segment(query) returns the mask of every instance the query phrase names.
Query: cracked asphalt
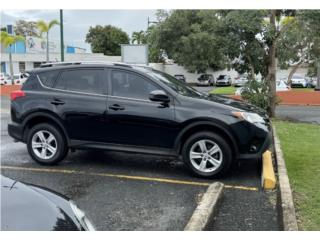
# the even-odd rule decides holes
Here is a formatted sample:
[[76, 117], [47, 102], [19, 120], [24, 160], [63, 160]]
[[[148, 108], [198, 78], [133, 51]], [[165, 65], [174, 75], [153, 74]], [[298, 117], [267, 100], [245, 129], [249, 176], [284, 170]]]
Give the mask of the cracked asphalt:
[[139, 154], [104, 151], [77, 151], [68, 155], [66, 159], [57, 166], [50, 167], [41, 166], [32, 161], [27, 152], [26, 146], [21, 143], [16, 143], [7, 135], [7, 124], [10, 120], [9, 103], [7, 98], [1, 97], [1, 174], [16, 180], [43, 186], [59, 192], [73, 199], [86, 213], [92, 220], [98, 230], [183, 230], [191, 216], [208, 185], [215, 181], [222, 181], [227, 187], [224, 191], [223, 201], [209, 230], [279, 230], [276, 206], [276, 191], [266, 192], [260, 188], [260, 176], [259, 161], [251, 162], [243, 162], [233, 167], [229, 173], [222, 179], [205, 179], [197, 178], [191, 175], [180, 159]]

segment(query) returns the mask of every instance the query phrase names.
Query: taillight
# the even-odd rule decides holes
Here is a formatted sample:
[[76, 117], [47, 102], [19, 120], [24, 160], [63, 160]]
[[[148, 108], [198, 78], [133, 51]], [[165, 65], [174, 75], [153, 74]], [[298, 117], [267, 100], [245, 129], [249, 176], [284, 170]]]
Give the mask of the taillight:
[[20, 90], [16, 90], [18, 91], [14, 91], [10, 93], [10, 97], [11, 101], [14, 101], [16, 98], [23, 97], [26, 95], [24, 91]]

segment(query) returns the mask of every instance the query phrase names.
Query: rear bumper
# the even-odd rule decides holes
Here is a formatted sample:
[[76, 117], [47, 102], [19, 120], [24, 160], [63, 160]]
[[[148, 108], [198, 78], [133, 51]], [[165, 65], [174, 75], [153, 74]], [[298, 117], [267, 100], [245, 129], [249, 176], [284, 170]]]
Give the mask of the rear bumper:
[[14, 123], [9, 123], [8, 126], [8, 132], [9, 136], [10, 136], [16, 140], [19, 141], [23, 141], [23, 128], [20, 124]]

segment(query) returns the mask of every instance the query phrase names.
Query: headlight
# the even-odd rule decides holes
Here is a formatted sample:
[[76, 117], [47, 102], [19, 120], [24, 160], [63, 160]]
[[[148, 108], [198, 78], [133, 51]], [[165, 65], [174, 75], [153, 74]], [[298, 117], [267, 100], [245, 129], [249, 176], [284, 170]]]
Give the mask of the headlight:
[[87, 231], [95, 231], [95, 229], [93, 225], [89, 219], [88, 219], [83, 211], [77, 207], [77, 206], [73, 201], [69, 201], [70, 205], [71, 208], [77, 219], [80, 223], [83, 228]]
[[259, 115], [255, 113], [245, 112], [232, 112], [232, 114], [236, 117], [240, 119], [245, 120], [251, 123], [265, 123], [264, 118]]

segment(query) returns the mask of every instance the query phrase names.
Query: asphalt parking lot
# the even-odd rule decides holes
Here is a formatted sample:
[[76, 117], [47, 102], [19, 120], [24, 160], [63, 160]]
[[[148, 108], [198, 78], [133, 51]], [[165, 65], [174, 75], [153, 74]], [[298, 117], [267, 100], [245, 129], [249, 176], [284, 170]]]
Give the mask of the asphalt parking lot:
[[25, 144], [19, 143], [14, 143], [7, 133], [7, 124], [10, 120], [8, 100], [2, 97], [1, 110], [1, 173], [6, 176], [17, 180], [39, 185], [55, 190], [73, 199], [87, 214], [92, 220], [98, 230], [182, 230], [191, 216], [199, 200], [209, 184], [215, 181], [222, 181], [226, 187], [224, 192], [223, 201], [215, 217], [211, 230], [279, 230], [276, 206], [276, 191], [266, 192], [261, 189], [260, 171], [258, 162], [242, 163], [236, 166], [222, 179], [201, 179], [192, 176], [184, 165], [182, 161], [178, 159], [148, 155], [97, 151], [78, 151], [69, 154], [67, 158], [59, 165], [51, 167], [40, 166], [32, 161], [27, 152]]

